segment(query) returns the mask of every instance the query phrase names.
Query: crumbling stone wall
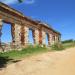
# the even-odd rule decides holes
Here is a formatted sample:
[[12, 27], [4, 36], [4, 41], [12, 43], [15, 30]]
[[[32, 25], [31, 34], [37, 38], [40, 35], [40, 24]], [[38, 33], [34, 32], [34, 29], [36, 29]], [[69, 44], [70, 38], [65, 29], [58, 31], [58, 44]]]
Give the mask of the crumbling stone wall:
[[19, 12], [15, 10], [13, 10], [13, 9], [9, 7], [4, 4], [0, 4], [0, 24], [1, 26], [3, 21], [9, 23], [11, 23], [12, 35], [12, 43], [11, 44], [13, 48], [13, 45], [16, 45], [18, 48], [27, 46], [29, 42], [29, 37], [28, 39], [29, 35], [29, 28], [32, 28], [33, 32], [33, 37], [35, 46], [37, 44], [41, 45], [46, 44], [46, 32], [48, 35], [48, 45], [51, 45], [55, 43], [56, 42], [60, 42], [60, 38], [61, 34], [50, 27], [46, 24], [35, 21], [25, 16]]

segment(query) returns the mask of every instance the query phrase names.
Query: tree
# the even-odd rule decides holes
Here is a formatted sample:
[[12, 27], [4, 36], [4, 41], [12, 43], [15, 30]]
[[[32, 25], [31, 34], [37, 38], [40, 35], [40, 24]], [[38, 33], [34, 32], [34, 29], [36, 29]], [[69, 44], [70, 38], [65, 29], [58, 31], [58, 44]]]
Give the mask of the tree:
[[21, 3], [25, 0], [17, 0]]

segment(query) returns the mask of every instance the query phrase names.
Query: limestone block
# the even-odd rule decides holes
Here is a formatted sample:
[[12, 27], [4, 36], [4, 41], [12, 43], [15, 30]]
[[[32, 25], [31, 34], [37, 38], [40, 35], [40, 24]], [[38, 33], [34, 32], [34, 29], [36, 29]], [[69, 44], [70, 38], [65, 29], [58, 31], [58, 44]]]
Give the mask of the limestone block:
[[58, 40], [58, 37], [56, 35], [55, 37], [55, 41], [57, 44]]
[[48, 36], [49, 34], [48, 39], [48, 45], [51, 45], [51, 35], [49, 33]]
[[54, 44], [53, 35], [54, 34], [49, 34], [50, 40], [50, 44], [53, 45]]
[[45, 31], [42, 31], [42, 44], [46, 44], [46, 35]]
[[28, 44], [29, 42], [28, 38], [29, 40], [29, 28], [25, 26], [24, 28], [25, 30], [25, 44]]
[[21, 25], [15, 24], [15, 43], [18, 45], [22, 44], [21, 43], [21, 33], [20, 35], [21, 31]]
[[34, 36], [36, 37], [34, 37], [35, 41], [35, 44], [39, 44], [39, 31], [40, 30], [36, 29], [35, 30]]
[[0, 19], [0, 23], [1, 27], [3, 23], [2, 20], [3, 19]]

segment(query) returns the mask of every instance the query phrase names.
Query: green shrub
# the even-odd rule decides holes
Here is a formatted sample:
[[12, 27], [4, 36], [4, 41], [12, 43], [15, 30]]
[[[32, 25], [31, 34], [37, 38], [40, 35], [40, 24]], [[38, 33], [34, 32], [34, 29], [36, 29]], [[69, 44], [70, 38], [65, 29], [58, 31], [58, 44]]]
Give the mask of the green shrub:
[[63, 45], [65, 43], [73, 43], [75, 41], [73, 39], [69, 39], [69, 40], [62, 41]]
[[53, 50], [57, 50], [57, 51], [65, 49], [64, 46], [60, 43], [55, 43], [55, 44], [51, 46], [52, 51]]
[[75, 42], [70, 42], [72, 43], [65, 43], [62, 45], [66, 48], [75, 47]]

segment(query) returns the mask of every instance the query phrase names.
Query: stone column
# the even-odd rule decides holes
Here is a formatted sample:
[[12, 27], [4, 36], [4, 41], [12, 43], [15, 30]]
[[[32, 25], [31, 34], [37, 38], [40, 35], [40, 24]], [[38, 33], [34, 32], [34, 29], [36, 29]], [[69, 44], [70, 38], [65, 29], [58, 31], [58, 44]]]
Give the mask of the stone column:
[[48, 35], [48, 44], [50, 47], [51, 43], [51, 38], [49, 33]]
[[29, 41], [29, 29], [26, 25], [24, 28], [25, 32], [24, 37], [26, 38], [24, 39], [25, 45], [28, 45]]
[[45, 46], [46, 42], [46, 35], [45, 31], [42, 31], [42, 44], [44, 44]]
[[4, 19], [0, 19], [0, 52], [2, 52], [3, 51], [4, 53], [4, 49], [2, 45], [1, 37], [2, 35], [2, 27], [3, 21], [2, 20]]
[[1, 18], [0, 21], [0, 25], [4, 24], [3, 23]]
[[21, 25], [15, 24], [15, 44], [20, 46], [21, 44]]
[[55, 43], [61, 43], [60, 38], [61, 40], [61, 36], [60, 35], [56, 35], [55, 38]]
[[53, 34], [49, 34], [50, 44], [53, 45], [54, 43], [54, 41]]
[[24, 40], [25, 42], [25, 34], [24, 36], [25, 32], [24, 25], [21, 25], [21, 43], [24, 47], [25, 43]]
[[55, 42], [58, 43], [59, 41], [58, 40], [58, 36], [55, 36]]
[[39, 44], [39, 31], [40, 30], [36, 29], [34, 31], [34, 44], [37, 44], [35, 45]]
[[39, 44], [42, 45], [42, 30], [39, 30]]
[[53, 41], [52, 39], [52, 44], [56, 43], [55, 35], [54, 34], [52, 35]]

